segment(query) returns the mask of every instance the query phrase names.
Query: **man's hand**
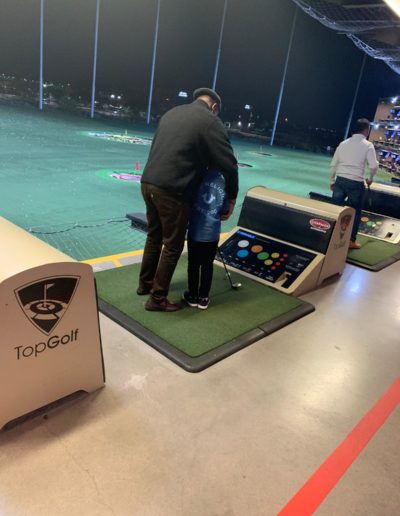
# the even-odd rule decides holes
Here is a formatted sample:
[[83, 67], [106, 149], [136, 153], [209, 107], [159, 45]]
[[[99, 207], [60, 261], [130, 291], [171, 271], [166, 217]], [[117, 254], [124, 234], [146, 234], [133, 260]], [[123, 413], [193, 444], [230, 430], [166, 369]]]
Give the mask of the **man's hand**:
[[228, 220], [232, 214], [236, 203], [236, 200], [229, 200], [229, 207], [227, 212], [221, 214], [221, 220], [224, 221]]
[[333, 193], [334, 189], [335, 183], [331, 183], [330, 185], [330, 189]]
[[373, 180], [371, 179], [367, 179], [365, 180], [367, 187], [370, 187], [373, 182]]

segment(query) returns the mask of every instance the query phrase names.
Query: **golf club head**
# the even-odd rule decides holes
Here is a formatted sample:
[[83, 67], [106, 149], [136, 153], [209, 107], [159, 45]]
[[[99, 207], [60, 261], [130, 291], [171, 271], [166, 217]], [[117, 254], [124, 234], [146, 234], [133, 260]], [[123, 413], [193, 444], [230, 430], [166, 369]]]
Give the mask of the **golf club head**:
[[242, 286], [243, 285], [239, 282], [235, 282], [237, 283], [232, 283], [232, 289], [237, 290], [241, 288]]

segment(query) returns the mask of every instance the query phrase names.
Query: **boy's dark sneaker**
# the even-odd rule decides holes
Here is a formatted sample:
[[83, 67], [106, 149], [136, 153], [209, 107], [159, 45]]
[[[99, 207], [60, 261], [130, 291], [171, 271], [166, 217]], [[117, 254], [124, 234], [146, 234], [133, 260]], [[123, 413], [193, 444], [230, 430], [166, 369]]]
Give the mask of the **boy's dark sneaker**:
[[193, 308], [198, 306], [198, 301], [197, 297], [192, 296], [188, 291], [185, 291], [182, 296], [182, 300], [190, 307], [194, 307]]
[[197, 305], [199, 309], [205, 310], [208, 308], [210, 300], [209, 298], [199, 298], [198, 301], [198, 305]]

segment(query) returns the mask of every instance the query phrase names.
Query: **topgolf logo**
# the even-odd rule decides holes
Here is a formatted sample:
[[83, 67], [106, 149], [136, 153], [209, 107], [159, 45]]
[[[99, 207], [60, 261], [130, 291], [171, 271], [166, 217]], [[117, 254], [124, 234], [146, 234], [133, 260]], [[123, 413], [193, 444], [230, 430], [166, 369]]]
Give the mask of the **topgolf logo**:
[[15, 295], [22, 310], [31, 323], [40, 331], [48, 336], [61, 320], [68, 308], [76, 291], [80, 278], [76, 276], [56, 276], [43, 279], [29, 284], [15, 290]]

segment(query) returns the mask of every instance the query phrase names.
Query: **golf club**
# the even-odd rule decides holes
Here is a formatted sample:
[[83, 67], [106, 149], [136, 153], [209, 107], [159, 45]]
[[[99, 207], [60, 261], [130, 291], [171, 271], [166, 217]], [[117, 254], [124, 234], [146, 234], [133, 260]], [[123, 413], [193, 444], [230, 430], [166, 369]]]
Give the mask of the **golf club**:
[[225, 271], [225, 275], [227, 279], [228, 278], [232, 289], [237, 290], [240, 288], [241, 288], [242, 284], [239, 282], [237, 282], [233, 283], [231, 277], [230, 272], [228, 271], [224, 260], [222, 254], [218, 247], [218, 254], [223, 265]]
[[372, 201], [370, 185], [367, 182], [367, 189], [368, 203], [368, 207], [370, 211], [372, 207]]

